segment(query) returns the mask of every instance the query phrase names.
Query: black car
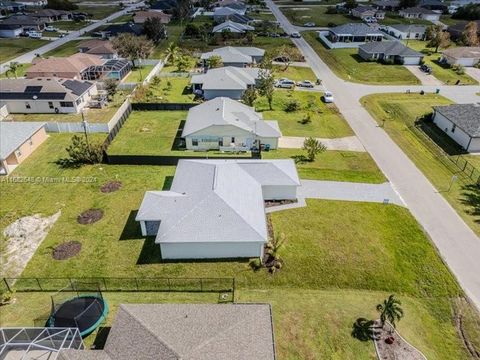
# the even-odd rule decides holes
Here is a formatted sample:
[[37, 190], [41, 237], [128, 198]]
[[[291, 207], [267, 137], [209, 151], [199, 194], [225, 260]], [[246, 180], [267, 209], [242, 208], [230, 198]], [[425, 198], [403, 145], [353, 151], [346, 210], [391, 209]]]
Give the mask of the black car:
[[420, 66], [420, 70], [428, 74], [431, 74], [432, 72], [432, 68], [430, 66], [423, 64]]

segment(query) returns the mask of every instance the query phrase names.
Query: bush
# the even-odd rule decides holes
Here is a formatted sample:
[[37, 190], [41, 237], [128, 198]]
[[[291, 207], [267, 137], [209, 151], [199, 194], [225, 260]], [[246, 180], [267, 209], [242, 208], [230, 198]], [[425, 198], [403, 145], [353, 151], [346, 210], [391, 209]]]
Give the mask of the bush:
[[294, 112], [298, 110], [299, 110], [300, 106], [299, 102], [295, 99], [291, 100], [285, 105], [285, 106], [284, 110], [287, 112]]
[[72, 138], [72, 142], [66, 149], [69, 156], [68, 158], [62, 158], [57, 160], [57, 164], [62, 167], [71, 168], [76, 168], [80, 167], [85, 164], [97, 164], [102, 162], [103, 158], [103, 144], [99, 143], [93, 143], [91, 142], [87, 143], [87, 140], [83, 136], [75, 135]]
[[465, 74], [465, 70], [464, 66], [460, 65], [454, 65], [452, 68], [454, 72], [458, 75], [463, 75]]

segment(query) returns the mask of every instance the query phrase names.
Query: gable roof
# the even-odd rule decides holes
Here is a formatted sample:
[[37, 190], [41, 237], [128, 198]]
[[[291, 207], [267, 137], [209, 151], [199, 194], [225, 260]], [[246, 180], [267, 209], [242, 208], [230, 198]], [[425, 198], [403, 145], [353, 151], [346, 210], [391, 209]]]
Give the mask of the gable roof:
[[163, 359], [178, 360], [242, 360], [251, 359], [274, 360], [275, 354], [272, 318], [270, 305], [264, 304], [121, 304], [106, 341], [104, 350], [97, 351], [79, 350], [61, 350], [59, 359], [68, 360], [85, 359], [76, 355], [84, 353], [98, 353], [100, 359], [131, 360]]
[[35, 63], [26, 72], [27, 77], [37, 76], [34, 73], [56, 72], [57, 73], [68, 73], [73, 72], [80, 73], [91, 65], [101, 65], [104, 61], [99, 56], [83, 53], [77, 53], [67, 57], [55, 57], [43, 59], [36, 59]]
[[432, 14], [440, 15], [439, 13], [435, 12], [435, 11], [420, 7], [410, 7], [399, 11], [404, 13], [411, 14], [421, 14], [434, 15]]
[[384, 54], [388, 56], [416, 57], [423, 57], [424, 55], [407, 47], [398, 41], [384, 41], [380, 42], [371, 42], [364, 44], [360, 45], [359, 48], [368, 53], [380, 53]]
[[40, 19], [34, 17], [30, 15], [13, 15], [1, 21], [4, 24], [22, 25], [29, 26], [36, 26], [43, 25], [46, 23]]
[[112, 44], [109, 40], [104, 40], [94, 39], [92, 40], [86, 40], [79, 43], [77, 47], [80, 49], [88, 49], [84, 52], [87, 54], [97, 55], [112, 54], [112, 55], [117, 53]]
[[253, 31], [254, 27], [248, 25], [235, 22], [234, 22], [230, 20], [226, 20], [226, 21], [214, 27], [212, 31], [214, 33], [221, 32], [226, 30], [230, 30], [230, 32], [235, 33], [243, 33], [247, 31]]
[[388, 26], [399, 31], [407, 33], [423, 33], [427, 30], [425, 25], [407, 24], [394, 24]]
[[363, 23], [347, 23], [349, 24], [339, 25], [328, 30], [336, 35], [343, 35], [364, 36], [370, 35], [381, 36], [385, 36], [382, 32], [371, 27]]
[[370, 6], [364, 5], [366, 6], [357, 6], [357, 7], [352, 9], [352, 11], [355, 11], [361, 13], [370, 12], [374, 12], [374, 13], [378, 12], [382, 12]]
[[274, 126], [270, 123], [263, 120], [260, 113], [255, 112], [253, 108], [234, 100], [224, 97], [218, 97], [194, 107], [189, 110], [185, 125], [181, 137], [185, 137], [212, 126], [226, 126], [228, 125], [236, 127], [250, 133], [254, 133], [258, 136], [263, 137], [281, 137], [281, 132]]
[[4, 160], [31, 137], [39, 130], [44, 127], [45, 123], [39, 122], [14, 122], [0, 121], [0, 160]]
[[439, 113], [445, 117], [462, 130], [470, 136], [476, 138], [480, 137], [480, 105], [476, 104], [451, 104], [453, 105], [441, 106], [437, 106], [433, 107], [436, 113]]
[[192, 84], [202, 84], [202, 89], [207, 90], [246, 90], [249, 85], [255, 85], [256, 81], [259, 78], [260, 68], [242, 68], [230, 66], [225, 67], [210, 69], [204, 74], [196, 75], [192, 76], [191, 81]]
[[252, 56], [259, 57], [264, 56], [265, 50], [259, 48], [253, 47], [237, 47], [228, 46], [224, 47], [218, 48], [209, 52], [203, 53], [200, 58], [204, 60], [214, 56], [221, 56], [223, 63], [246, 63], [250, 64], [254, 62]]
[[[230, 242], [266, 242], [268, 237], [262, 189], [262, 185], [284, 185], [299, 186], [300, 183], [293, 160], [202, 160], [180, 160], [178, 164], [170, 191], [150, 191], [146, 193], [136, 217], [136, 221], [160, 221], [160, 225], [156, 238], [155, 243]], [[253, 170], [252, 165], [258, 167]]]
[[371, 2], [375, 5], [383, 7], [398, 7], [400, 4], [400, 0], [379, 0]]
[[63, 10], [47, 9], [42, 9], [31, 14], [31, 16], [36, 17], [54, 17], [64, 15], [71, 15], [72, 13], [73, 12]]
[[450, 57], [458, 59], [459, 58], [469, 58], [480, 59], [480, 47], [456, 47], [448, 49], [447, 49], [442, 52], [442, 54]]

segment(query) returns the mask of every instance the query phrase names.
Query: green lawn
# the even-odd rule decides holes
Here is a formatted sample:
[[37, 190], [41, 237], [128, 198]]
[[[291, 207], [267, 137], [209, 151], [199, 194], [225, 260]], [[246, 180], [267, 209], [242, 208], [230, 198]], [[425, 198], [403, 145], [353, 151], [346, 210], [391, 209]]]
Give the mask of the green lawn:
[[[274, 94], [272, 106], [273, 110], [269, 110], [268, 102], [262, 97], [258, 98], [255, 104], [255, 110], [262, 113], [265, 120], [277, 120], [283, 135], [288, 136], [311, 136], [329, 138], [333, 138], [349, 136], [353, 135], [353, 132], [335, 106], [331, 106], [326, 104], [321, 101], [319, 93], [315, 92], [298, 91], [276, 90]], [[285, 112], [285, 105], [293, 100], [299, 102], [299, 110], [292, 112]], [[302, 120], [310, 116], [311, 123], [302, 124]]]
[[[23, 77], [28, 69], [31, 65], [30, 63], [26, 64], [20, 64], [19, 68], [17, 70], [17, 77]], [[0, 74], [0, 78], [15, 78], [15, 76], [11, 73], [3, 72], [5, 73]]]
[[78, 44], [84, 40], [72, 40], [44, 54], [43, 57], [67, 57], [74, 54], [78, 52]]
[[254, 19], [266, 21], [276, 21], [276, 19], [273, 13], [265, 11], [266, 12], [248, 12], [247, 15], [248, 16]]
[[275, 78], [288, 78], [292, 80], [297, 81], [309, 80], [315, 83], [316, 79], [315, 75], [310, 67], [305, 67], [289, 66], [286, 70], [284, 65], [274, 65], [274, 74]]
[[131, 14], [126, 14], [124, 15], [123, 15], [114, 19], [114, 20], [110, 22], [114, 23], [124, 23], [128, 22], [133, 21], [133, 15]]
[[448, 65], [444, 64], [440, 64], [439, 60], [441, 57], [441, 53], [434, 53], [434, 49], [426, 47], [427, 42], [418, 40], [409, 40], [408, 45], [411, 48], [424, 54], [425, 53], [424, 62], [432, 68], [434, 76], [443, 82], [448, 85], [453, 85], [460, 79], [460, 84], [469, 85], [478, 84], [478, 82], [467, 74], [460, 75], [456, 74], [454, 70]]
[[151, 72], [154, 67], [154, 65], [143, 65], [145, 66], [141, 66], [135, 67], [123, 81], [123, 82], [128, 83], [140, 83], [144, 81], [147, 75]]
[[[304, 179], [319, 180], [340, 181], [372, 183], [384, 183], [386, 179], [369, 154], [365, 152], [333, 151], [326, 151], [316, 157], [315, 162], [303, 162], [297, 163], [297, 167], [300, 178]], [[294, 159], [306, 155], [305, 151], [298, 149], [278, 149], [278, 150], [267, 152], [262, 152], [262, 158], [268, 159], [273, 158], [292, 158]]]
[[18, 38], [10, 39], [2, 38], [0, 41], [0, 63], [2, 63], [15, 58], [23, 54], [31, 51], [49, 43], [48, 40], [35, 39], [27, 38]]
[[446, 25], [451, 26], [461, 22], [464, 22], [464, 20], [456, 19], [454, 19], [450, 16], [452, 15], [443, 15], [440, 17], [440, 21]]
[[[362, 103], [377, 121], [386, 120], [384, 128], [392, 138], [450, 203], [464, 220], [476, 233], [480, 235], [480, 224], [478, 215], [479, 203], [478, 187], [472, 186], [470, 180], [465, 176], [447, 159], [443, 155], [428, 139], [423, 131], [413, 126], [415, 119], [420, 116], [432, 112], [431, 106], [450, 104], [449, 100], [440, 96], [431, 94], [422, 96], [417, 94], [384, 94], [380, 95], [371, 95], [363, 98]], [[449, 153], [454, 154], [462, 153], [447, 136], [435, 126], [427, 124], [424, 128], [434, 137], [435, 141]], [[455, 182], [449, 192], [445, 191], [449, 188], [453, 174], [459, 176], [459, 181]], [[477, 167], [480, 163], [474, 157], [472, 161]], [[472, 157], [466, 156], [464, 158], [470, 161]], [[451, 157], [456, 158], [456, 154]]]
[[410, 25], [408, 24], [419, 25], [429, 25], [433, 24], [428, 20], [416, 19], [413, 20], [404, 18], [395, 13], [389, 12], [388, 11], [384, 19], [379, 21], [379, 24], [384, 25], [405, 24]]
[[162, 102], [185, 103], [193, 103], [195, 97], [190, 89], [190, 77], [159, 77], [159, 82], [157, 83], [151, 82], [147, 87], [143, 88], [137, 89], [133, 100], [135, 102]]
[[52, 27], [53, 26], [61, 30], [65, 30], [70, 31], [78, 30], [85, 27], [89, 25], [89, 23], [87, 22], [77, 21], [79, 22], [73, 21], [59, 21], [52, 23]]
[[92, 20], [98, 20], [103, 19], [116, 12], [120, 11], [121, 9], [118, 5], [112, 6], [94, 6], [79, 5], [77, 12], [84, 12], [90, 15]]
[[361, 20], [350, 16], [346, 14], [326, 14], [327, 6], [306, 6], [302, 3], [298, 3], [298, 7], [282, 7], [281, 10], [285, 16], [289, 19], [292, 24], [301, 26], [308, 22], [314, 22], [318, 26], [322, 27], [331, 26], [336, 26], [348, 23], [362, 22]]
[[409, 71], [403, 65], [387, 65], [376, 62], [370, 62], [362, 60], [357, 54], [357, 49], [338, 49], [328, 50], [322, 43], [318, 37], [316, 32], [304, 32], [303, 35], [305, 39], [313, 48], [322, 59], [336, 75], [346, 80], [359, 83], [396, 85], [405, 84], [420, 84], [420, 81]]

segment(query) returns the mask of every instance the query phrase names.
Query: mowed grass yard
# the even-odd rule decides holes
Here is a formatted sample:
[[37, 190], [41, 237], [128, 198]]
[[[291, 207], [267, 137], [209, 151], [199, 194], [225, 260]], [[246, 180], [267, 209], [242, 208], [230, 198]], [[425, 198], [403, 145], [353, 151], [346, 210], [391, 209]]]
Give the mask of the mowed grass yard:
[[[444, 156], [421, 129], [413, 127], [416, 119], [421, 116], [432, 112], [432, 106], [439, 105], [446, 105], [452, 102], [441, 96], [431, 94], [422, 96], [417, 94], [377, 94], [364, 97], [361, 101], [366, 108], [379, 123], [385, 121], [384, 129], [457, 211], [474, 232], [480, 235], [480, 220], [478, 216], [479, 202], [479, 191], [465, 175]], [[434, 138], [436, 142], [455, 158], [462, 153], [442, 131], [432, 124], [424, 127]], [[478, 159], [473, 156], [463, 155], [464, 159], [470, 161], [480, 170]], [[454, 182], [450, 191], [446, 191], [450, 186], [453, 174], [459, 177], [458, 181]]]
[[15, 58], [21, 55], [31, 51], [49, 43], [48, 40], [35, 39], [27, 38], [18, 38], [10, 39], [2, 38], [0, 41], [0, 63], [2, 63]]
[[350, 16], [346, 14], [326, 14], [328, 6], [306, 6], [302, 3], [298, 3], [298, 7], [282, 7], [280, 8], [283, 14], [289, 19], [291, 23], [298, 26], [302, 26], [306, 23], [310, 22], [314, 22], [316, 26], [323, 27], [335, 25], [336, 26], [348, 23], [352, 23], [361, 22], [361, 20]]
[[357, 49], [336, 49], [330, 50], [326, 48], [318, 37], [316, 32], [304, 32], [303, 36], [316, 52], [336, 75], [345, 80], [353, 82], [370, 84], [401, 85], [411, 85], [420, 84], [419, 80], [409, 71], [403, 65], [388, 65], [375, 62], [370, 62], [362, 60], [357, 54]]
[[316, 79], [315, 75], [310, 67], [289, 66], [281, 65], [274, 65], [273, 70], [274, 68], [274, 75], [276, 79], [283, 78], [287, 78], [291, 80], [298, 81], [309, 80], [315, 83]]
[[128, 83], [138, 83], [143, 82], [148, 74], [153, 70], [154, 66], [155, 65], [144, 65], [142, 66], [138, 66], [133, 69], [123, 81], [123, 82]]
[[441, 64], [439, 61], [441, 57], [441, 49], [439, 53], [435, 53], [433, 48], [426, 48], [427, 42], [418, 40], [409, 40], [408, 45], [411, 48], [424, 54], [424, 59], [425, 64], [431, 67], [433, 71], [432, 75], [441, 81], [448, 85], [455, 85], [458, 80], [460, 85], [471, 85], [478, 84], [478, 82], [467, 74], [458, 75], [448, 64]]
[[78, 52], [78, 44], [85, 40], [72, 40], [44, 54], [43, 57], [47, 58], [48, 57], [67, 57], [74, 54]]
[[192, 92], [190, 86], [190, 77], [159, 77], [157, 82], [151, 80], [150, 84], [144, 87], [137, 87], [133, 100], [135, 102], [158, 102], [162, 103], [166, 102], [173, 103], [194, 103], [195, 96]]

